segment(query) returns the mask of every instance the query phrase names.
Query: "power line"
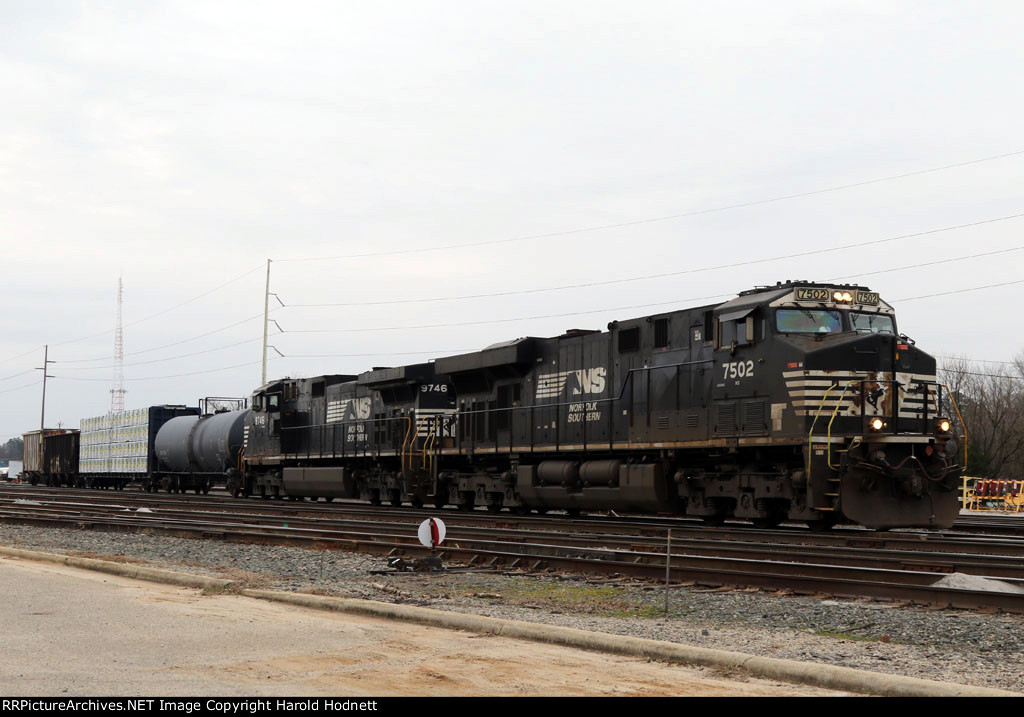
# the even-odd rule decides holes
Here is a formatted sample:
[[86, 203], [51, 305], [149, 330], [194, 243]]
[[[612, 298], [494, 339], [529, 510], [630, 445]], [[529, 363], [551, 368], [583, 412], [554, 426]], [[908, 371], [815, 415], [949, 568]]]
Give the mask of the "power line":
[[[262, 267], [262, 264], [228, 281], [178, 304], [127, 324], [124, 326], [134, 326], [170, 312], [215, 292], [251, 274]], [[103, 336], [114, 333], [117, 329], [105, 331], [88, 336], [52, 345], [58, 346], [62, 346], [87, 340]]]
[[37, 352], [39, 348], [43, 348], [43, 345], [40, 345], [30, 350], [18, 355], [9, 357], [5, 359], [0, 360], [0, 363], [6, 363], [29, 355]]
[[40, 380], [33, 383], [20, 386], [15, 388], [7, 389], [0, 391], [0, 393], [5, 393], [12, 392], [39, 385], [43, 382]]
[[1013, 281], [1000, 283], [949, 291], [895, 300], [899, 302], [906, 302], [926, 298], [930, 298], [955, 294], [964, 293], [993, 288], [1024, 283], [1024, 279]]
[[[284, 308], [315, 308], [403, 304], [499, 297], [575, 289], [674, 277], [766, 263], [876, 245], [1015, 219], [1024, 217], [1023, 213], [945, 227], [910, 234], [795, 253], [718, 265], [626, 278], [557, 286], [501, 292], [416, 299], [367, 302], [349, 302], [310, 304], [289, 304]], [[987, 255], [980, 254], [945, 261], [955, 261]], [[1024, 247], [1017, 248], [992, 252], [992, 254], [1020, 250]], [[898, 269], [890, 269], [884, 271], [894, 271]]]
[[959, 371], [946, 369], [947, 372], [956, 375], [966, 375], [1006, 379], [1019, 380], [1024, 381], [1024, 376], [999, 375], [980, 372]]
[[1016, 362], [1012, 361], [1008, 361], [987, 359], [976, 359], [965, 357], [936, 356], [934, 358], [952, 361], [965, 361], [969, 363], [988, 363], [993, 364], [1016, 365]]
[[0, 381], [4, 381], [24, 375], [32, 372], [37, 369], [30, 368], [26, 370], [0, 379]]
[[[166, 358], [123, 364], [127, 367], [146, 365], [181, 359], [228, 349], [262, 340], [262, 337], [255, 337], [255, 338], [227, 345]], [[116, 367], [112, 365], [110, 366], [99, 366], [75, 368], [69, 368], [70, 370], [81, 371], [103, 370]], [[62, 361], [54, 363], [62, 364], [75, 362], [67, 362]]]
[[[485, 324], [506, 323], [528, 320], [534, 320], [614, 312], [669, 305], [677, 305], [684, 302], [708, 300], [734, 296], [733, 293], [716, 295], [637, 305], [582, 311], [499, 319], [490, 319], [478, 321], [399, 326], [334, 329], [313, 329], [287, 330], [283, 332], [287, 334], [296, 333], [310, 334], [315, 333], [352, 333], [378, 331], [411, 330], [433, 328], [445, 328]], [[943, 295], [968, 292], [1020, 283], [1024, 283], [1024, 279], [1018, 281], [975, 287], [929, 295], [897, 300], [906, 301]]]
[[351, 333], [381, 331], [410, 330], [434, 328], [444, 328], [485, 324], [508, 323], [520, 321], [587, 315], [679, 304], [683, 302], [708, 300], [734, 296], [730, 293], [717, 295], [684, 299], [677, 299], [670, 301], [620, 307], [552, 314], [500, 319], [490, 319], [478, 321], [402, 326], [332, 329], [285, 330], [285, 334], [338, 333]]
[[448, 349], [444, 350], [432, 350], [405, 352], [375, 353], [324, 354], [286, 354], [282, 356], [285, 358], [328, 358], [351, 357], [390, 356], [417, 355], [427, 355], [442, 356], [474, 351], [478, 349]]
[[[222, 327], [185, 339], [149, 349], [127, 353], [126, 356], [135, 356], [172, 347], [183, 344], [218, 333], [254, 320], [263, 318], [263, 312], [258, 314]], [[78, 359], [61, 361], [61, 363], [83, 363], [109, 360], [109, 356], [86, 359]], [[278, 306], [278, 309], [272, 309], [271, 313], [282, 308]]]
[[957, 262], [972, 259], [1008, 253], [1024, 250], [1024, 246], [1016, 247], [988, 252], [923, 263], [917, 263], [910, 265], [848, 275], [832, 278], [827, 281], [835, 281], [841, 279], [856, 278], [881, 274], [910, 269], [918, 269], [924, 267]]
[[1011, 152], [953, 164], [853, 183], [747, 202], [651, 218], [574, 229], [556, 232], [494, 240], [400, 250], [341, 255], [285, 259], [274, 259], [275, 262], [321, 261], [407, 254], [496, 245], [530, 240], [543, 239], [647, 224], [749, 207], [832, 192], [957, 168], [1024, 154], [1024, 149]]
[[[754, 206], [832, 192], [958, 168], [1024, 154], [1024, 149], [987, 157], [848, 184], [840, 185], [753, 201], [652, 218], [575, 229], [566, 231], [516, 237], [497, 240], [392, 251], [318, 257], [279, 259], [278, 262], [293, 262], [379, 256], [386, 256], [482, 246], [554, 237], [633, 226]], [[220, 285], [178, 304], [127, 324], [132, 326], [152, 319], [206, 296], [263, 268], [261, 264]], [[54, 346], [67, 345], [110, 334], [112, 329], [100, 333], [60, 343]], [[22, 354], [2, 359], [0, 363], [5, 363], [35, 352], [35, 348]], [[408, 303], [404, 302], [379, 302], [384, 303]]]
[[[283, 355], [276, 357], [269, 357], [269, 360], [278, 360], [282, 358], [315, 358], [338, 357], [383, 356], [424, 355], [444, 355], [461, 351], [469, 351], [473, 349], [455, 349], [453, 350], [434, 350], [399, 352], [344, 354], [312, 355]], [[251, 366], [263, 361], [252, 362], [204, 370], [171, 375], [142, 377], [129, 377], [130, 381], [139, 381], [158, 380], [172, 378], [187, 377]], [[101, 382], [109, 379], [100, 378], [90, 378], [59, 375], [52, 378], [75, 381], [84, 381]]]
[[[198, 371], [172, 375], [131, 378], [130, 381], [142, 381], [184, 377], [199, 375], [250, 366], [261, 363], [261, 361], [240, 364]], [[75, 377], [58, 375], [53, 377], [57, 379], [76, 381], [106, 381], [109, 379]]]
[[[173, 306], [127, 324], [124, 326], [134, 326], [162, 315], [193, 302], [217, 291], [249, 275], [262, 268], [262, 263], [260, 266], [253, 268], [234, 278], [202, 293]], [[109, 330], [72, 340], [52, 345], [61, 346], [79, 342], [107, 335], [115, 332], [116, 330]], [[0, 363], [5, 363], [35, 353], [42, 345], [24, 353], [4, 359], [0, 359]], [[84, 359], [80, 361], [108, 360], [109, 356], [95, 359]], [[133, 355], [145, 352], [134, 352], [125, 355]]]

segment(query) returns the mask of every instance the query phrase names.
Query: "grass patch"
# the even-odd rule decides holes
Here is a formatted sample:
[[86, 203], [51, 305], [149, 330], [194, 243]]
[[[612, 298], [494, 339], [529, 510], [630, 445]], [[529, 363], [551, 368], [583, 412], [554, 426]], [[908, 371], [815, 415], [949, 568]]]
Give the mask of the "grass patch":
[[[617, 617], [652, 617], [662, 614], [660, 609], [647, 605], [636, 605], [621, 588], [610, 586], [598, 586], [558, 583], [535, 582], [504, 586], [501, 592], [501, 598], [507, 605], [545, 609], [555, 611]], [[472, 597], [478, 591], [468, 588], [463, 594]]]
[[234, 590], [249, 589], [264, 589], [269, 587], [273, 582], [273, 576], [261, 573], [235, 568], [222, 566], [217, 566], [216, 571], [225, 579], [232, 581], [232, 586], [228, 586]]

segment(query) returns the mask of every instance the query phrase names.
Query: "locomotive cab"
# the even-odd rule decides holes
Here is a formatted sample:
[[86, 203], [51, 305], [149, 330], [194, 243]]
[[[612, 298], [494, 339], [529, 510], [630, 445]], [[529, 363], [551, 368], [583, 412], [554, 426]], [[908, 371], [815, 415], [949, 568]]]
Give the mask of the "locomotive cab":
[[893, 309], [876, 294], [860, 286], [789, 283], [745, 293], [717, 309], [715, 404], [719, 424], [734, 416], [733, 429], [740, 435], [757, 435], [748, 425], [768, 410], [772, 443], [800, 440], [803, 464], [793, 475], [789, 517], [830, 522], [849, 520], [874, 528], [951, 526], [958, 509], [955, 492], [960, 471], [950, 417], [953, 408], [947, 391], [936, 379], [936, 360], [917, 348], [911, 339], [899, 334]]

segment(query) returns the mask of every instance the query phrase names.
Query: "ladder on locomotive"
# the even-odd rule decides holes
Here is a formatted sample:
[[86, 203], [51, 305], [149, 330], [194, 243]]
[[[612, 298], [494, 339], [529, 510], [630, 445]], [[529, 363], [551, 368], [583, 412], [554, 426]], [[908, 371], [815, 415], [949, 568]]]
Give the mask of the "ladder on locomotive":
[[[416, 421], [410, 416], [405, 417], [408, 424], [406, 435], [402, 445], [402, 472], [407, 481], [412, 481], [423, 472], [429, 476], [432, 485], [436, 482], [439, 463], [438, 459], [440, 444], [439, 438], [443, 427], [444, 416], [438, 415], [432, 415]], [[418, 447], [421, 426], [425, 426], [425, 433], [422, 444]]]

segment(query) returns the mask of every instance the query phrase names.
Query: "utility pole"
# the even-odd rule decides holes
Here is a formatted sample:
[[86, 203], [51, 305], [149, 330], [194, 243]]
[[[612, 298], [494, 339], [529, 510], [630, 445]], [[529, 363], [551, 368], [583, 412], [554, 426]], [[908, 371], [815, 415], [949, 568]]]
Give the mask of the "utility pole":
[[267, 351], [268, 335], [269, 313], [269, 298], [270, 294], [269, 290], [270, 278], [271, 261], [268, 257], [267, 262], [267, 268], [265, 298], [264, 323], [263, 334], [262, 359], [262, 375], [261, 386], [266, 384], [267, 380]]
[[40, 430], [45, 431], [45, 407], [46, 385], [46, 379], [49, 377], [47, 373], [48, 365], [55, 362], [55, 361], [48, 360], [48, 345], [44, 345], [44, 366], [40, 368], [43, 372], [42, 400], [41, 419]]
[[123, 288], [121, 275], [119, 276], [118, 285], [115, 342], [114, 360], [116, 368], [115, 381], [115, 388], [111, 389], [112, 400], [111, 405], [111, 413], [123, 412], [125, 407], [124, 396], [125, 392], [124, 385], [124, 371], [122, 310]]

